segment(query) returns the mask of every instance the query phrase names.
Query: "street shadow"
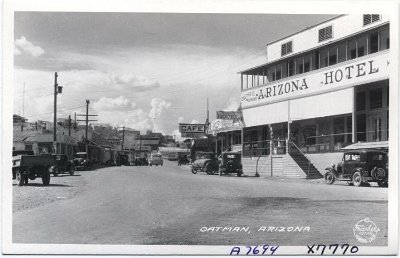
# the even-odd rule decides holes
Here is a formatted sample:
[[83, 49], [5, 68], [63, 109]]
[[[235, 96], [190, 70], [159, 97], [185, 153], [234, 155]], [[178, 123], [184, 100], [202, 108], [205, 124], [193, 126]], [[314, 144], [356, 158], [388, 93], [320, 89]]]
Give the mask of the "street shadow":
[[73, 186], [62, 184], [51, 184], [50, 182], [50, 184], [46, 186], [41, 183], [28, 183], [28, 185], [23, 185], [23, 187], [73, 187]]
[[70, 176], [75, 177], [80, 177], [81, 175], [76, 174], [72, 175], [66, 174], [60, 174], [62, 175], [58, 175], [58, 177], [72, 177]]

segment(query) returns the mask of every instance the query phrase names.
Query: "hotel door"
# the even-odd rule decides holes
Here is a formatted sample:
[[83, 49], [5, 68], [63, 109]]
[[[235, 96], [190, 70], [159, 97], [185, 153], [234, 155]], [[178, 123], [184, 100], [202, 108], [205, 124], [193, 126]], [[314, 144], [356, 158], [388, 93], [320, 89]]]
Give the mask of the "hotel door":
[[386, 136], [386, 127], [384, 119], [384, 116], [380, 114], [381, 115], [375, 115], [369, 116], [369, 120], [367, 132], [367, 141], [372, 142], [380, 141], [384, 141], [387, 139]]

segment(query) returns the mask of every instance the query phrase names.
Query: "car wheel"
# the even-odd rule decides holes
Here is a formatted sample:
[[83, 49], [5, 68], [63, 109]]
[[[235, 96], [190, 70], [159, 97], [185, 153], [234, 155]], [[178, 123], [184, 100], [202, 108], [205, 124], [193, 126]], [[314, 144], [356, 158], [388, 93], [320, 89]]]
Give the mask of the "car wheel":
[[47, 186], [48, 184], [49, 186], [50, 180], [50, 173], [46, 173], [43, 177], [42, 175], [42, 181], [43, 185]]
[[69, 172], [71, 176], [74, 175], [75, 170], [74, 166], [71, 166]]
[[193, 174], [197, 174], [197, 169], [196, 171], [193, 167], [191, 170], [191, 171]]
[[243, 172], [239, 171], [237, 173], [237, 177], [241, 177], [242, 173]]
[[213, 172], [212, 167], [210, 163], [209, 163], [207, 164], [206, 164], [205, 168], [205, 172], [209, 175], [213, 174]]
[[362, 176], [360, 172], [359, 171], [355, 171], [357, 172], [354, 172], [352, 178], [352, 182], [354, 186], [358, 187], [362, 185]]
[[324, 176], [325, 182], [327, 184], [333, 184], [335, 180], [335, 178], [332, 172], [331, 171], [327, 171]]
[[24, 185], [28, 185], [28, 183], [29, 179], [27, 175], [22, 176], [24, 177]]
[[379, 187], [387, 187], [387, 182], [385, 181], [378, 181], [377, 183]]
[[19, 186], [23, 186], [24, 182], [24, 176], [19, 169], [16, 171], [16, 173], [17, 185]]
[[58, 168], [54, 168], [53, 176], [54, 175], [56, 178], [59, 174], [59, 169]]

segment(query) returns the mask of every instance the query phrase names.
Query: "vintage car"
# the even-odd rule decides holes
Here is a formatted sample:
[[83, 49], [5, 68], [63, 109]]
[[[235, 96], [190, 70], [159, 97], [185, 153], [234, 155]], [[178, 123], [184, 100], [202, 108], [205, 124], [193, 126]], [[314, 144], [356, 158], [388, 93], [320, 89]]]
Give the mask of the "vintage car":
[[68, 159], [68, 156], [64, 154], [55, 154], [54, 157], [55, 155], [56, 164], [50, 168], [50, 172], [53, 173], [54, 176], [58, 176], [58, 174], [65, 173], [69, 173], [70, 175], [74, 175], [75, 169], [75, 167], [73, 161]]
[[76, 170], [82, 170], [89, 169], [91, 164], [88, 153], [84, 152], [78, 152], [74, 154], [73, 159], [73, 163], [75, 167]]
[[148, 161], [147, 157], [138, 157], [135, 159], [135, 163], [134, 161], [135, 166], [147, 166], [149, 165], [149, 161]]
[[336, 168], [334, 164], [330, 167], [326, 168], [324, 177], [327, 184], [332, 184], [335, 180], [346, 181], [350, 184], [357, 186], [371, 182], [376, 182], [380, 187], [384, 187], [388, 185], [388, 162], [387, 153], [380, 150], [365, 149], [363, 150], [354, 150], [345, 152], [343, 155], [342, 161], [338, 163]]
[[12, 171], [16, 174], [17, 184], [18, 186], [27, 185], [29, 180], [34, 180], [39, 177], [42, 178], [43, 185], [49, 185], [50, 181], [50, 168], [55, 165], [55, 157], [52, 155], [17, 155], [13, 157], [13, 164]]
[[205, 172], [208, 174], [213, 174], [218, 171], [219, 165], [219, 161], [215, 153], [211, 152], [203, 152], [199, 154], [198, 154], [196, 159], [192, 164], [191, 170], [193, 174], [196, 174], [198, 171]]
[[219, 165], [219, 175], [221, 176], [224, 174], [236, 173], [239, 178], [242, 175], [243, 171], [242, 172], [241, 156], [241, 152], [235, 152], [230, 151], [226, 152], [223, 152], [221, 156], [221, 161]]
[[[34, 155], [34, 151], [30, 150], [13, 150], [12, 153], [12, 157], [20, 155]], [[13, 171], [13, 179], [16, 179], [16, 174], [14, 170]]]
[[149, 164], [150, 166], [154, 165], [158, 166], [159, 165], [163, 166], [163, 158], [161, 154], [159, 153], [153, 153], [150, 155], [150, 159]]
[[190, 162], [188, 155], [179, 155], [178, 158], [178, 166], [189, 164]]

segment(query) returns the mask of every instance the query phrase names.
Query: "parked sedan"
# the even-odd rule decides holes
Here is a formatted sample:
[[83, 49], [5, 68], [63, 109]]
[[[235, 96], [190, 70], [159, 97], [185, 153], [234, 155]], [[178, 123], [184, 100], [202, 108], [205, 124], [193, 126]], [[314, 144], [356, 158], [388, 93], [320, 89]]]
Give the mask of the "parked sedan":
[[196, 174], [198, 171], [205, 172], [208, 174], [213, 174], [218, 171], [219, 161], [215, 153], [211, 152], [205, 152], [198, 156], [200, 157], [192, 163], [192, 167], [191, 170], [193, 174]]

